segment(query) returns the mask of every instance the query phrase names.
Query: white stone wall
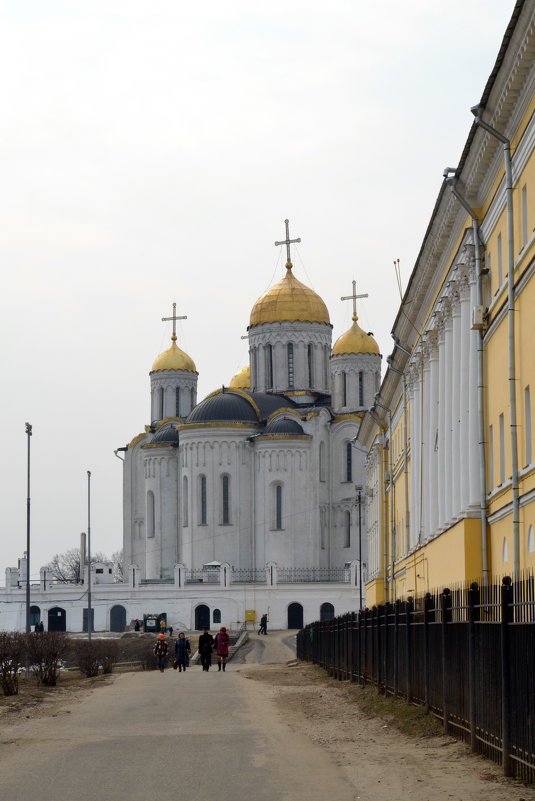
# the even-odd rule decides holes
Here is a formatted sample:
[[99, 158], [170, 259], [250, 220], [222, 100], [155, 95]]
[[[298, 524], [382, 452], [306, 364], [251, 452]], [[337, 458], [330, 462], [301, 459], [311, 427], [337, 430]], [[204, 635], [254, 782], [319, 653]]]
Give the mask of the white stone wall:
[[[332, 406], [335, 413], [340, 413], [370, 408], [373, 404], [375, 394], [380, 388], [381, 355], [376, 354], [348, 354], [332, 356], [330, 363], [332, 390]], [[359, 380], [359, 373], [362, 373], [363, 384], [362, 403], [360, 403]], [[346, 387], [344, 403], [344, 392], [343, 388], [344, 380]]]
[[[156, 422], [169, 417], [177, 417], [186, 418], [197, 402], [197, 387], [198, 373], [180, 370], [163, 370], [150, 373], [151, 395], [151, 422]], [[179, 414], [177, 414], [176, 403], [176, 388], [180, 389], [179, 398]], [[161, 393], [163, 389], [163, 407], [162, 409]]]

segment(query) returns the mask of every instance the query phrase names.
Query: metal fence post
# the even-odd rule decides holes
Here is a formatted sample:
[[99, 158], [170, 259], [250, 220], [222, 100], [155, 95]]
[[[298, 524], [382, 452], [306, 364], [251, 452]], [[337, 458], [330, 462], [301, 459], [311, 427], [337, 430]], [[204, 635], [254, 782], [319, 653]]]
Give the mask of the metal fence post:
[[509, 623], [510, 619], [510, 605], [512, 601], [512, 593], [511, 578], [507, 576], [502, 579], [501, 596], [501, 662], [502, 684], [502, 763], [504, 776], [512, 776], [512, 765], [510, 755], [511, 748], [510, 689]]
[[389, 657], [388, 636], [389, 616], [391, 609], [391, 604], [387, 602], [384, 606], [384, 637], [383, 660], [383, 672], [384, 694], [386, 697], [388, 694], [388, 685], [389, 667], [388, 663]]
[[443, 717], [443, 728], [446, 735], [448, 732], [448, 708], [447, 685], [447, 669], [446, 665], [447, 643], [447, 625], [451, 618], [451, 593], [449, 589], [444, 588], [441, 598], [441, 605], [442, 619], [441, 630], [442, 652], [442, 695]]
[[427, 714], [429, 713], [430, 703], [429, 697], [430, 695], [430, 680], [429, 657], [429, 650], [430, 646], [429, 641], [429, 626], [430, 612], [433, 601], [430, 593], [426, 593], [424, 599], [424, 616], [423, 620], [424, 640], [424, 703]]
[[468, 650], [469, 654], [469, 706], [470, 728], [470, 744], [472, 752], [475, 752], [477, 743], [476, 738], [476, 647], [475, 624], [479, 617], [480, 592], [477, 582], [472, 582], [468, 592], [468, 624], [469, 646]]
[[363, 659], [362, 682], [365, 685], [367, 682], [367, 676], [368, 660], [367, 655], [368, 647], [367, 649], [368, 642], [367, 631], [368, 613], [368, 609], [366, 608], [363, 615], [364, 626], [363, 637]]
[[380, 692], [383, 681], [383, 658], [382, 654], [383, 652], [381, 636], [382, 638], [382, 623], [384, 607], [385, 606], [381, 605], [377, 607], [377, 684], [378, 692]]
[[396, 599], [394, 607], [394, 678], [394, 697], [397, 697], [398, 693], [398, 659], [399, 639], [398, 641], [399, 633], [399, 615], [400, 601]]
[[406, 643], [406, 697], [407, 703], [411, 703], [411, 626], [412, 620], [411, 616], [413, 611], [413, 598], [409, 597], [405, 604]]
[[361, 622], [363, 614], [363, 610], [359, 610], [357, 620], [358, 626], [357, 631], [358, 635], [357, 664], [357, 668], [358, 674], [357, 673], [358, 684], [362, 683], [362, 633]]

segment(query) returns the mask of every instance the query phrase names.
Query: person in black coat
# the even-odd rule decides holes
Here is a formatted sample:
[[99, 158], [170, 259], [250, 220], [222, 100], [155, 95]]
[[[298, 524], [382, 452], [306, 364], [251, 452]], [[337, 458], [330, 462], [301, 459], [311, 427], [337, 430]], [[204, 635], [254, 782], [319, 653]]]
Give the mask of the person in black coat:
[[178, 638], [175, 643], [175, 661], [179, 671], [186, 671], [186, 669], [189, 664], [189, 659], [191, 651], [189, 640], [185, 636], [184, 632], [180, 632]]
[[209, 671], [211, 664], [211, 656], [214, 643], [214, 639], [206, 626], [199, 638], [198, 648], [203, 671]]

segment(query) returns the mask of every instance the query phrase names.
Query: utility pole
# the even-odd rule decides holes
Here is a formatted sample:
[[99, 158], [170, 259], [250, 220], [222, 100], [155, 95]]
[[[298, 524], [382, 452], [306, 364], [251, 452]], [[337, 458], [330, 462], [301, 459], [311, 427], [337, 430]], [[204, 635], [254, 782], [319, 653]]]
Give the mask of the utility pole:
[[29, 633], [31, 629], [30, 616], [30, 439], [32, 435], [32, 425], [25, 422], [25, 429], [27, 436], [27, 533], [26, 556], [26, 632]]
[[88, 520], [87, 531], [87, 558], [88, 580], [88, 619], [87, 623], [88, 629], [88, 641], [91, 641], [92, 637], [92, 608], [91, 585], [91, 524], [90, 520], [91, 506], [91, 473], [88, 469], [87, 474], [88, 483], [87, 488], [87, 516]]

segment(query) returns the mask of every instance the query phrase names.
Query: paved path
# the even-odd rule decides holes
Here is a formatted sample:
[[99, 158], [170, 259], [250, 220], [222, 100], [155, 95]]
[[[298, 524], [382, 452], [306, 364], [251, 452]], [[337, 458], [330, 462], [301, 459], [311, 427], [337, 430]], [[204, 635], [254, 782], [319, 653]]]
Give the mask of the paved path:
[[[191, 801], [324, 801], [333, 797], [340, 801], [354, 801], [354, 794], [329, 755], [312, 745], [309, 740], [292, 733], [276, 711], [268, 688], [259, 682], [247, 681], [240, 673], [240, 665], [230, 663], [225, 673], [212, 669], [207, 674], [197, 665], [183, 674], [175, 671], [121, 674], [109, 685], [95, 690], [76, 705], [67, 705], [58, 716], [20, 722], [0, 735], [0, 801], [175, 801], [182, 798]], [[254, 633], [247, 662], [285, 661], [292, 657], [292, 632], [274, 632], [259, 640]]]

